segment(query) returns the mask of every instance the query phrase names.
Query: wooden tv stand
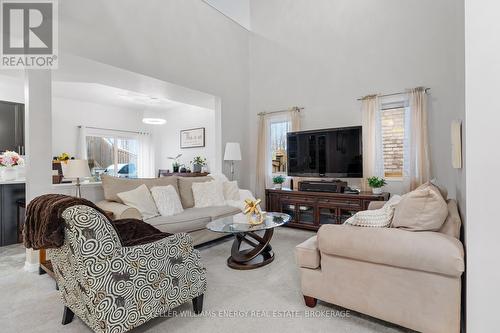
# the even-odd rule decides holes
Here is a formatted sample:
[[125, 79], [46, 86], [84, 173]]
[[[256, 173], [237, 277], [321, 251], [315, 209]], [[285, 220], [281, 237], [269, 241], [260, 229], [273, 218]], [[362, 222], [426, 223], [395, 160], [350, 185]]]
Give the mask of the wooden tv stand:
[[358, 194], [331, 193], [298, 191], [286, 189], [266, 189], [266, 211], [287, 213], [292, 216], [291, 222], [288, 223], [287, 226], [313, 230], [318, 230], [321, 225], [326, 224], [341, 224], [356, 212], [367, 209], [370, 201], [385, 201], [389, 199], [390, 193], [383, 193], [379, 195], [372, 194], [371, 192], [362, 192]]

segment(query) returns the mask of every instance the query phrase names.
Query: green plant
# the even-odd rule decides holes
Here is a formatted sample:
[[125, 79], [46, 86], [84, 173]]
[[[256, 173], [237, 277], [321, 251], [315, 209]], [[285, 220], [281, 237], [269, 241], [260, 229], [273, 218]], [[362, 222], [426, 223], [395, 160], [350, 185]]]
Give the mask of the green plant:
[[386, 180], [380, 177], [379, 177], [374, 176], [367, 179], [368, 183], [369, 186], [373, 188], [380, 188], [387, 184]]
[[274, 177], [273, 178], [272, 180], [274, 184], [281, 184], [285, 182], [285, 177], [281, 176], [283, 175], [279, 175]]
[[198, 156], [194, 157], [194, 158], [192, 162], [193, 165], [197, 165], [204, 166], [206, 165], [206, 158], [200, 157], [202, 156]]

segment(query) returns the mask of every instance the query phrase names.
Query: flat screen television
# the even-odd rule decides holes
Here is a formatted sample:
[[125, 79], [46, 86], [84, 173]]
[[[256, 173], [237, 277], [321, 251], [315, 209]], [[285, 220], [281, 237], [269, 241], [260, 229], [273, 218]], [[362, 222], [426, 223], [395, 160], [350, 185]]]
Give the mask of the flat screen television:
[[348, 178], [363, 178], [362, 147], [362, 126], [350, 127], [318, 130], [295, 132], [287, 133], [287, 150], [288, 166], [288, 176], [315, 177]]

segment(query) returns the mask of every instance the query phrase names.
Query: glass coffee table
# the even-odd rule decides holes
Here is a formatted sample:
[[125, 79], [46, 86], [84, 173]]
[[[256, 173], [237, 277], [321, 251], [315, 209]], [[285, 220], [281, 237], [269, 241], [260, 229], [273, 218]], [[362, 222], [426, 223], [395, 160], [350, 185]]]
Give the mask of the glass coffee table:
[[[270, 263], [274, 260], [274, 254], [270, 242], [273, 234], [274, 228], [281, 226], [289, 222], [291, 217], [287, 214], [281, 213], [266, 212], [264, 218], [264, 223], [257, 225], [253, 225], [245, 223], [246, 219], [242, 214], [221, 218], [208, 223], [206, 227], [210, 231], [229, 234], [233, 234], [235, 237], [231, 251], [231, 255], [227, 260], [228, 266], [234, 269], [245, 270], [252, 269], [264, 266]], [[246, 243], [251, 248], [241, 249], [242, 243]], [[265, 231], [262, 236], [258, 235], [256, 231]]]

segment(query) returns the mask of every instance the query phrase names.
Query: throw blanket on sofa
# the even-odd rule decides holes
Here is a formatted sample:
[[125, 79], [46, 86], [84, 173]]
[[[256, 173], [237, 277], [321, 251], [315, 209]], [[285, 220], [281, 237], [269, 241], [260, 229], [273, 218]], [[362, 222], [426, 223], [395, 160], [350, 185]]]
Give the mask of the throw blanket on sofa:
[[170, 234], [162, 232], [154, 227], [140, 220], [132, 219], [127, 219], [112, 221], [109, 220], [104, 211], [88, 200], [59, 194], [47, 194], [34, 198], [28, 205], [26, 211], [26, 218], [23, 231], [24, 239], [24, 244], [27, 248], [40, 249], [57, 248], [63, 245], [64, 241], [64, 232], [65, 222], [61, 215], [65, 209], [75, 205], [86, 205], [98, 211], [105, 216], [108, 221], [112, 224], [120, 239], [122, 246], [130, 246], [139, 245], [156, 241], [170, 235]]

